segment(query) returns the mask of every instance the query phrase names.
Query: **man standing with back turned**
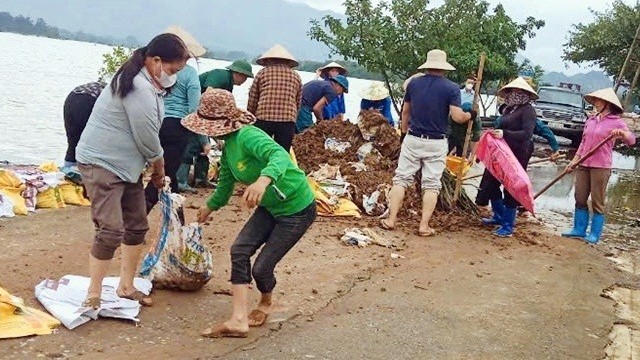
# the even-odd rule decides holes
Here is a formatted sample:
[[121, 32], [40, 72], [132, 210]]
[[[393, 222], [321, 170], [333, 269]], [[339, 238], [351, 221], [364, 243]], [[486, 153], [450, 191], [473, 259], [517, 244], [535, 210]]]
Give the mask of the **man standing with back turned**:
[[446, 71], [455, 70], [453, 66], [447, 62], [447, 56], [444, 51], [435, 49], [428, 52], [426, 62], [418, 68], [426, 71], [426, 75], [411, 79], [407, 87], [401, 119], [401, 131], [407, 134], [402, 144], [400, 156], [393, 181], [393, 186], [389, 194], [389, 217], [381, 221], [380, 227], [390, 230], [394, 229], [398, 213], [405, 195], [406, 188], [412, 185], [417, 171], [422, 170], [422, 215], [418, 233], [422, 236], [432, 236], [436, 231], [429, 226], [429, 221], [436, 206], [438, 195], [441, 188], [441, 177], [445, 167], [448, 145], [446, 137], [449, 114], [456, 123], [464, 124], [475, 118], [478, 114], [472, 109], [469, 113], [462, 111], [460, 91], [456, 84], [445, 77]]

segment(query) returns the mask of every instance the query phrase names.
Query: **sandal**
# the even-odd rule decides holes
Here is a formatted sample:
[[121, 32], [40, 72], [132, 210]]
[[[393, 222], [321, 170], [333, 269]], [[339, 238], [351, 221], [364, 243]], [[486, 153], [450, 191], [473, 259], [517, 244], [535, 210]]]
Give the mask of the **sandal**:
[[436, 230], [432, 228], [428, 228], [430, 229], [426, 231], [418, 231], [418, 236], [423, 237], [430, 237], [435, 235], [436, 234]]
[[129, 294], [124, 294], [116, 293], [117, 296], [127, 299], [139, 302], [140, 305], [147, 307], [152, 306], [152, 301], [151, 297], [138, 290], [135, 290], [135, 291]]
[[386, 230], [394, 230], [395, 228], [395, 226], [391, 226], [386, 223], [386, 219], [382, 219], [380, 222], [379, 226], [383, 229]]
[[87, 299], [82, 303], [82, 307], [92, 308], [93, 310], [97, 310], [100, 308], [101, 302], [101, 298], [97, 297], [92, 297]]
[[268, 318], [268, 314], [258, 309], [254, 309], [256, 310], [252, 310], [248, 316], [249, 322], [250, 322], [249, 326], [252, 327], [259, 327], [265, 324], [265, 323]]
[[225, 324], [220, 324], [212, 328], [208, 328], [204, 330], [200, 335], [207, 338], [222, 338], [226, 337], [231, 338], [245, 338], [248, 336], [248, 332], [229, 329]]

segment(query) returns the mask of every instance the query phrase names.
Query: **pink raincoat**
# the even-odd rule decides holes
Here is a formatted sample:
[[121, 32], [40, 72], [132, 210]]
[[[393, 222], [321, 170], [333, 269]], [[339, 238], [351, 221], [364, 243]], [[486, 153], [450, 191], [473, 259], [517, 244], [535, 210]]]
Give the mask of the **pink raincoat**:
[[532, 185], [528, 175], [507, 144], [503, 139], [497, 139], [486, 131], [481, 137], [477, 146], [477, 158], [482, 161], [486, 168], [503, 186], [506, 191], [510, 194], [529, 212], [534, 213], [534, 202]]

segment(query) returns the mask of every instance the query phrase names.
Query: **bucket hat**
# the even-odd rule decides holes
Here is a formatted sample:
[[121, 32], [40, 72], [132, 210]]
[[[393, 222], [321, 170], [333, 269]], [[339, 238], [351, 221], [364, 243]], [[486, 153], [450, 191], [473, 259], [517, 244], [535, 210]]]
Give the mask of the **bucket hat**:
[[624, 112], [623, 107], [620, 101], [613, 88], [604, 88], [606, 89], [601, 89], [591, 93], [584, 96], [585, 100], [590, 103], [593, 104], [594, 99], [600, 99], [605, 101], [617, 108], [620, 112]]
[[165, 33], [170, 33], [175, 35], [179, 37], [185, 44], [189, 53], [194, 57], [198, 57], [202, 56], [206, 53], [206, 49], [189, 33], [187, 31], [176, 25], [173, 25], [165, 30]]
[[505, 92], [510, 89], [518, 89], [523, 90], [527, 92], [531, 95], [531, 100], [537, 100], [539, 97], [535, 90], [529, 84], [524, 78], [519, 77], [514, 80], [501, 88], [496, 94], [498, 97], [505, 98]]
[[196, 133], [213, 137], [217, 137], [232, 133], [247, 125], [253, 124], [256, 120], [254, 115], [243, 109], [237, 108], [234, 97], [229, 91], [221, 89], [215, 89], [210, 87], [202, 94], [199, 106], [196, 112], [188, 115], [181, 120], [181, 124], [186, 128]]
[[270, 49], [261, 56], [256, 62], [258, 64], [264, 66], [266, 62], [265, 60], [270, 59], [277, 59], [285, 61], [289, 67], [297, 67], [299, 63], [282, 45], [276, 44]]
[[365, 89], [361, 92], [361, 97], [367, 100], [376, 101], [386, 99], [389, 95], [389, 91], [383, 83], [378, 81], [373, 81], [375, 82], [371, 82], [370, 86]]
[[456, 70], [456, 68], [447, 62], [447, 56], [446, 52], [438, 49], [434, 49], [427, 53], [427, 61], [417, 69], [424, 70], [428, 69], [449, 70]]
[[251, 66], [247, 61], [243, 60], [237, 60], [233, 62], [233, 63], [226, 67], [226, 69], [230, 70], [230, 71], [245, 75], [250, 78], [254, 77]]
[[339, 76], [332, 77], [330, 80], [335, 82], [342, 86], [344, 90], [345, 93], [348, 93], [349, 88], [349, 84], [348, 80], [345, 76], [341, 75], [337, 75]]

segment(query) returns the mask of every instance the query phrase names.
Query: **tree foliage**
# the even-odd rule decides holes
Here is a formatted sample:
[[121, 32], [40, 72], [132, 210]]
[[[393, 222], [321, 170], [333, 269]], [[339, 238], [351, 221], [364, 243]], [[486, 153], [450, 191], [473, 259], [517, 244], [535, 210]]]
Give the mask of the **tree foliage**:
[[99, 81], [108, 82], [122, 65], [129, 59], [133, 52], [131, 49], [119, 46], [113, 48], [111, 52], [103, 54], [103, 67], [99, 71]]
[[425, 60], [428, 51], [436, 48], [446, 50], [449, 60], [457, 69], [447, 76], [454, 81], [460, 82], [477, 69], [480, 53], [485, 52], [487, 56], [484, 74], [486, 80], [505, 79], [517, 75], [519, 65], [515, 61], [516, 52], [526, 49], [526, 40], [535, 36], [535, 31], [545, 25], [543, 21], [530, 17], [523, 23], [517, 23], [507, 15], [501, 4], [490, 10], [488, 2], [481, 0], [446, 0], [440, 7], [430, 7], [427, 0], [383, 0], [374, 6], [370, 0], [345, 0], [346, 23], [328, 14], [321, 20], [313, 20], [309, 35], [312, 39], [325, 43], [334, 54], [338, 54], [363, 66], [369, 71], [382, 74], [388, 83], [402, 81], [412, 75]]
[[[577, 64], [588, 63], [599, 66], [609, 75], [617, 77], [621, 69], [640, 23], [640, 1], [636, 1], [636, 5], [627, 5], [623, 1], [615, 0], [611, 8], [603, 12], [592, 11], [596, 19], [590, 24], [579, 23], [573, 26], [568, 42], [564, 46], [564, 52], [563, 59]], [[623, 76], [624, 81], [631, 82], [637, 67], [637, 62], [636, 65], [631, 64]], [[632, 59], [640, 62], [640, 43], [638, 45]]]

